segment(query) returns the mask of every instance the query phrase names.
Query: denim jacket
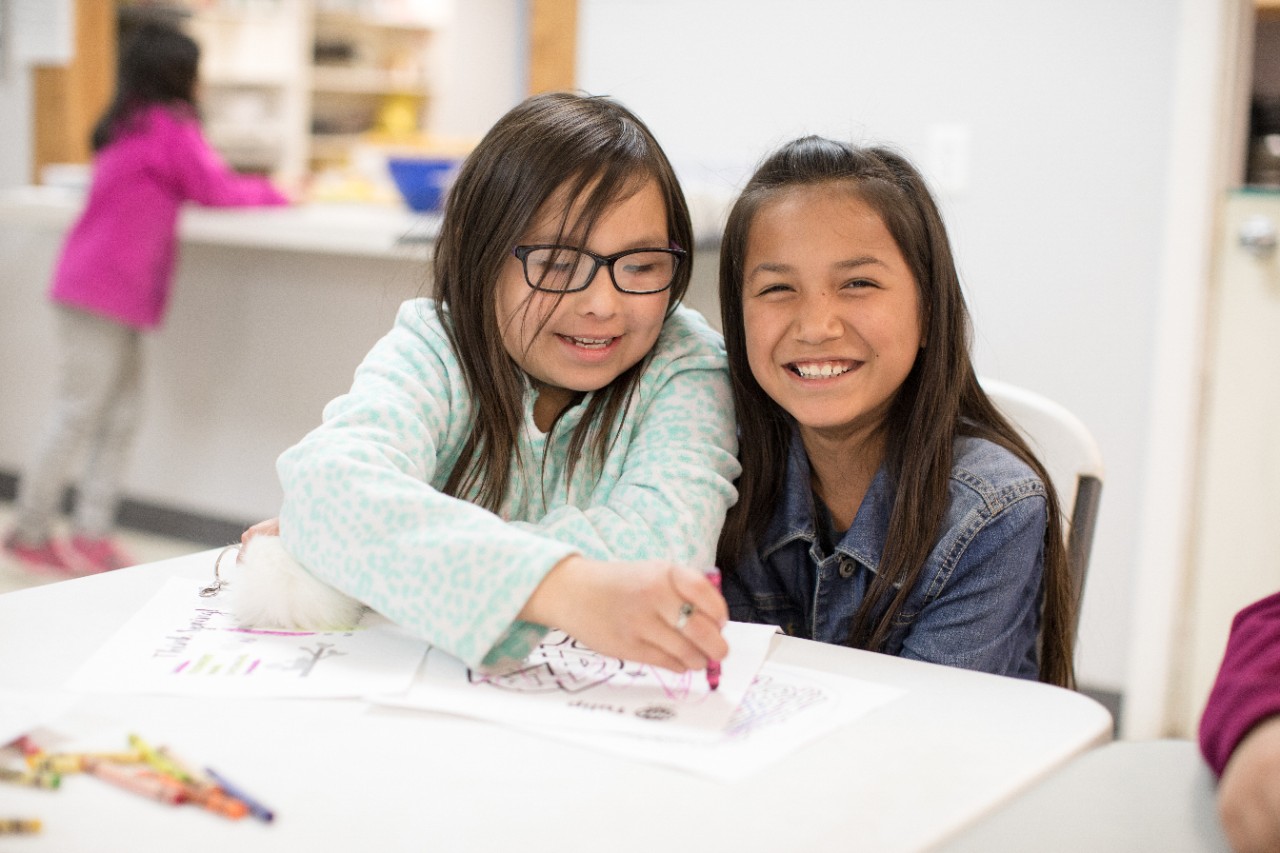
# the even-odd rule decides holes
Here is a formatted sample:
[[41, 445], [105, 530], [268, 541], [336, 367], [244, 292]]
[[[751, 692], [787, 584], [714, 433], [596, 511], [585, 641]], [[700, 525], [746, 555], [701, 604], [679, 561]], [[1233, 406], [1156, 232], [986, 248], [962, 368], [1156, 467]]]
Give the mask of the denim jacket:
[[[1024, 678], [1038, 677], [1037, 644], [1047, 506], [1045, 487], [1032, 470], [1010, 452], [986, 440], [962, 437], [955, 439], [949, 504], [939, 537], [888, 638], [883, 651], [903, 657]], [[723, 578], [732, 620], [774, 623], [790, 635], [839, 644], [845, 643], [855, 614], [877, 570], [883, 551], [896, 488], [883, 467], [877, 472], [848, 531], [822, 536], [822, 525], [830, 526], [829, 516], [812, 495], [808, 458], [798, 437], [793, 437], [782, 496], [776, 513], [744, 560]], [[827, 550], [822, 542], [839, 539]]]

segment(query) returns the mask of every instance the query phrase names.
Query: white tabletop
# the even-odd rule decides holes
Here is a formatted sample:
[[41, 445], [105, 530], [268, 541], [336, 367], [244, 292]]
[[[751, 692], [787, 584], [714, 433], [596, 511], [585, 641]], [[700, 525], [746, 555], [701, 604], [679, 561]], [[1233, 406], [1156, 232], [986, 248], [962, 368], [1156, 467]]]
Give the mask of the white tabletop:
[[1193, 740], [1118, 741], [1081, 755], [943, 847], [939, 853], [1069, 853], [1131, 853], [1135, 851], [1159, 851], [1163, 853], [1231, 853], [1216, 814], [1216, 782]]
[[[189, 807], [168, 808], [100, 785], [73, 785], [52, 793], [7, 785], [0, 789], [0, 817], [35, 816], [44, 821], [43, 833], [0, 843], [5, 851], [314, 851], [387, 850], [495, 851], [826, 850], [922, 850], [952, 837], [1081, 752], [1108, 741], [1113, 723], [1104, 707], [1081, 695], [1053, 687], [778, 636], [768, 659], [899, 687], [905, 694], [748, 779], [729, 784], [482, 722], [430, 713], [388, 710], [349, 700], [223, 700], [113, 695], [83, 697], [77, 711], [207, 759], [277, 811], [274, 824], [228, 821]], [[121, 571], [0, 595], [0, 688], [57, 692], [72, 672], [170, 577], [210, 578], [214, 551]]]

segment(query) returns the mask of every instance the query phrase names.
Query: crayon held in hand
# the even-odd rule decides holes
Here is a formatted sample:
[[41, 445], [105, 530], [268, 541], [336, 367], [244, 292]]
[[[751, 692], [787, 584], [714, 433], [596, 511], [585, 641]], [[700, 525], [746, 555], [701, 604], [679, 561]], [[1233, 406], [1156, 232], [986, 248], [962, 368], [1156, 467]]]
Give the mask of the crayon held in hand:
[[[720, 682], [721, 672], [721, 663], [718, 661], [709, 661], [706, 668], [707, 679], [710, 690], [717, 690]], [[718, 569], [713, 568], [706, 573], [706, 577], [718, 591], [721, 589], [721, 575]]]

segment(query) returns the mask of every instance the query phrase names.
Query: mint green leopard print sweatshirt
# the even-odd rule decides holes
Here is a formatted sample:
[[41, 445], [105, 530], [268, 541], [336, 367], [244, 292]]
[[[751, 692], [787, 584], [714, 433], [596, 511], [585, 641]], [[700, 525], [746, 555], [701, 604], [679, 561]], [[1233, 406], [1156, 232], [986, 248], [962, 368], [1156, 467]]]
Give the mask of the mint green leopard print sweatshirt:
[[711, 566], [725, 514], [736, 498], [736, 432], [723, 340], [695, 311], [679, 307], [667, 321], [600, 475], [584, 458], [567, 480], [567, 447], [587, 401], [565, 412], [549, 437], [534, 425], [532, 387], [526, 382], [519, 460], [501, 516], [440, 491], [457, 461], [474, 420], [473, 402], [433, 301], [419, 298], [402, 304], [393, 329], [373, 347], [356, 372], [350, 391], [326, 405], [322, 424], [281, 456], [276, 467], [285, 493], [280, 518], [283, 545], [312, 574], [471, 666], [497, 667], [525, 657], [547, 628], [518, 620], [517, 613], [554, 564], [575, 552], [594, 559], [667, 559], [701, 569]]

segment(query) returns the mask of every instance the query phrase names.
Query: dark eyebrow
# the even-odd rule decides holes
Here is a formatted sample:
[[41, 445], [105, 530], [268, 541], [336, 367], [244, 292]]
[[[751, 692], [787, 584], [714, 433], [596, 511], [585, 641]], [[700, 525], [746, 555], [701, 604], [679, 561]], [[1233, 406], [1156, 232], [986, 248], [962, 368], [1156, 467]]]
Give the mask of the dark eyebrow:
[[[860, 256], [836, 262], [832, 267], [841, 270], [849, 270], [872, 265], [887, 266], [884, 262], [877, 258], [870, 256]], [[760, 273], [786, 273], [793, 272], [794, 268], [789, 264], [773, 262], [764, 262], [757, 265], [746, 275], [746, 279], [750, 279]]]
[[888, 266], [884, 262], [877, 258], [870, 256], [862, 256], [841, 261], [834, 265], [837, 269], [847, 270], [870, 265]]

